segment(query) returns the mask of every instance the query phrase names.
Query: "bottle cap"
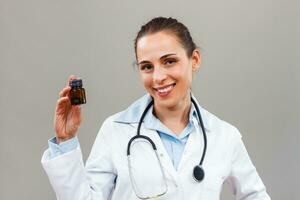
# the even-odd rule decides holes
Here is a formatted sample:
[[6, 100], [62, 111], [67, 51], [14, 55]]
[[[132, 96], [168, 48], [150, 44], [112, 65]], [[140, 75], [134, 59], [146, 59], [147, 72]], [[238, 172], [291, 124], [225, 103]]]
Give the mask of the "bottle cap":
[[71, 80], [69, 83], [70, 87], [82, 87], [82, 79], [73, 79], [75, 80]]

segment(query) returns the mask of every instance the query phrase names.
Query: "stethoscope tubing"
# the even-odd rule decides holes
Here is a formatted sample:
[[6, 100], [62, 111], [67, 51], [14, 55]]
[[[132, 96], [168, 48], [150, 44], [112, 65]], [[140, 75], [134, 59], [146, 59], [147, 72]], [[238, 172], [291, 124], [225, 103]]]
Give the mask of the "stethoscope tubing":
[[200, 122], [200, 124], [202, 131], [204, 141], [204, 145], [201, 159], [199, 165], [202, 166], [206, 153], [207, 147], [207, 140], [206, 133], [204, 125], [200, 111], [198, 106], [194, 99], [191, 96], [191, 100], [194, 105], [195, 106], [198, 118], [198, 122]]
[[[203, 150], [199, 165], [196, 165], [193, 170], [193, 177], [196, 182], [201, 182], [204, 178], [205, 173], [202, 167], [206, 153], [207, 147], [207, 138], [205, 129], [201, 114], [198, 106], [196, 102], [191, 95], [191, 101], [193, 104], [196, 110], [198, 119], [198, 123], [200, 124], [202, 131], [204, 142]], [[157, 153], [157, 149], [155, 143], [148, 137], [144, 135], [141, 135], [140, 132], [141, 126], [146, 115], [151, 106], [154, 104], [154, 100], [152, 99], [145, 109], [141, 116], [138, 124], [137, 131], [136, 135], [132, 137], [128, 143], [127, 148], [127, 155], [129, 163], [130, 165], [130, 149], [132, 142], [136, 139], [144, 139], [148, 141], [152, 146], [152, 147], [156, 154], [160, 164], [161, 165], [160, 159]], [[165, 176], [164, 171], [162, 171], [163, 175], [164, 176]], [[162, 170], [162, 165], [161, 168]]]

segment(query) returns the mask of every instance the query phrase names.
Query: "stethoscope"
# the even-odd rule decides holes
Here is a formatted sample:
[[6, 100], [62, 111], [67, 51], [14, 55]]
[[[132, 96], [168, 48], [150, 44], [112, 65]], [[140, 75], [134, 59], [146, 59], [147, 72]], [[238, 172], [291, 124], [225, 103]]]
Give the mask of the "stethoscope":
[[[130, 178], [132, 183], [134, 182], [132, 176], [131, 164], [130, 153], [130, 148], [133, 141], [137, 139], [144, 139], [148, 141], [151, 145], [156, 154], [157, 159], [158, 159], [162, 174], [164, 179], [165, 179], [165, 175], [157, 150], [155, 143], [148, 137], [140, 134], [140, 129], [145, 116], [155, 101], [152, 99], [145, 109], [141, 116], [139, 121], [136, 135], [132, 137], [128, 143], [127, 148], [127, 157], [128, 161], [129, 171]], [[197, 104], [193, 98], [194, 97], [191, 97], [191, 101], [196, 109], [197, 114], [198, 118], [198, 122], [200, 125], [202, 130], [204, 141], [204, 146], [200, 163], [193, 168], [193, 178], [196, 182], [200, 182], [204, 179], [205, 173], [203, 167], [202, 167], [206, 152], [207, 145], [207, 141], [206, 134], [202, 118]], [[143, 197], [137, 196], [141, 199], [149, 199], [156, 198], [160, 196], [161, 196], [167, 192], [167, 189], [164, 192], [154, 197]], [[136, 190], [135, 187], [134, 190]], [[167, 184], [166, 187], [167, 188]]]

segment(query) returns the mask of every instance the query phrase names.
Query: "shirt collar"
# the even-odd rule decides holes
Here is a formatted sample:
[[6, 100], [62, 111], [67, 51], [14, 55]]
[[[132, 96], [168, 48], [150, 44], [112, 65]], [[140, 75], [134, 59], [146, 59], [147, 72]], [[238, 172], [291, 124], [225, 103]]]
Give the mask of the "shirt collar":
[[145, 117], [144, 122], [146, 128], [154, 130], [159, 132], [160, 133], [165, 134], [177, 139], [181, 139], [185, 138], [198, 123], [197, 118], [196, 110], [193, 104], [189, 113], [189, 122], [187, 126], [180, 134], [180, 135], [177, 136], [168, 128], [153, 114], [153, 106], [151, 107]]
[[[142, 97], [137, 100], [131, 104], [128, 108], [121, 112], [119, 114], [114, 120], [114, 122], [132, 124], [139, 123], [140, 118], [146, 107], [149, 104], [152, 99], [152, 97], [147, 93]], [[191, 94], [195, 101], [200, 111], [205, 128], [206, 131], [209, 131], [210, 129], [207, 117], [207, 111], [200, 106], [197, 100], [194, 96], [195, 95]], [[193, 104], [192, 106], [192, 112], [190, 112], [190, 121], [194, 119], [198, 120], [196, 119], [197, 118], [192, 116], [196, 116], [196, 110]], [[147, 111], [152, 113], [152, 107]]]

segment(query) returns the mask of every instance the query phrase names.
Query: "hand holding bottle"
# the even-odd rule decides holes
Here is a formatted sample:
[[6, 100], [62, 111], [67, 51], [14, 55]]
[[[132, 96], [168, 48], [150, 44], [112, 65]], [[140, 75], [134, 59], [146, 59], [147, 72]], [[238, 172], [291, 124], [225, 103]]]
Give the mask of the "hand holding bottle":
[[73, 75], [71, 75], [68, 79], [67, 86], [60, 91], [59, 95], [59, 99], [57, 100], [54, 118], [54, 126], [56, 134], [56, 137], [57, 143], [60, 143], [67, 140], [72, 138], [75, 136], [78, 129], [82, 120], [81, 111], [80, 105], [71, 105], [70, 94], [71, 88], [68, 83], [72, 80], [77, 79], [77, 77]]

